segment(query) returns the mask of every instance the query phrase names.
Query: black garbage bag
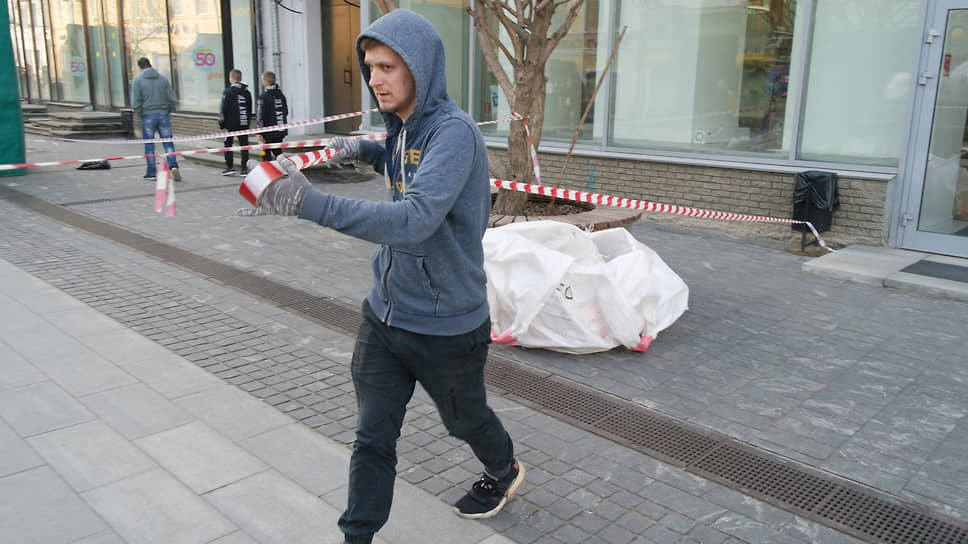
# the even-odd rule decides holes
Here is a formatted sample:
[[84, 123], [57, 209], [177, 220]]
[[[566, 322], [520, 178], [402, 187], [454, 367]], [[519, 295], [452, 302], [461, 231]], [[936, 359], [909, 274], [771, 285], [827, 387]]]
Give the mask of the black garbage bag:
[[[793, 198], [793, 219], [810, 222], [819, 233], [829, 231], [832, 220], [832, 213], [840, 207], [838, 182], [836, 173], [810, 170], [796, 174]], [[791, 229], [802, 232], [809, 232], [809, 227], [804, 224], [793, 224]]]
[[93, 170], [110, 169], [111, 167], [107, 161], [102, 160], [100, 161], [88, 161], [83, 163], [76, 168], [79, 170]]

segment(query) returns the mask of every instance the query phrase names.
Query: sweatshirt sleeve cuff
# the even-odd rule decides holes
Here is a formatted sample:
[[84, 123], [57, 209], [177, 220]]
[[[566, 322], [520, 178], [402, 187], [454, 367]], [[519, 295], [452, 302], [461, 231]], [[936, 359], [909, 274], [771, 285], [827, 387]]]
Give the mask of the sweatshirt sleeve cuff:
[[323, 215], [328, 203], [331, 196], [314, 188], [309, 188], [303, 198], [298, 214], [298, 218], [309, 220], [322, 225]]

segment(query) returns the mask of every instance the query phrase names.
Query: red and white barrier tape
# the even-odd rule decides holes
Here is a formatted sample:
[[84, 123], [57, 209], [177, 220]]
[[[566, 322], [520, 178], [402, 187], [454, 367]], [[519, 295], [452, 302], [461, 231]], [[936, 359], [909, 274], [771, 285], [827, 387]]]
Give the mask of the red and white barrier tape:
[[[0, 164], [0, 171], [50, 166], [82, 164], [88, 162], [110, 161], [143, 159], [152, 157], [181, 156], [186, 155], [258, 150], [263, 149], [281, 149], [315, 147], [323, 147], [329, 144], [330, 138], [290, 142], [257, 144], [217, 148], [210, 148], [145, 155], [138, 155], [58, 161], [26, 163]], [[355, 139], [375, 141], [385, 140], [387, 133], [372, 133], [344, 137], [348, 139]], [[479, 123], [479, 125], [483, 125], [515, 121], [526, 119], [521, 117], [513, 117], [504, 119]], [[133, 143], [138, 142], [133, 140], [125, 143]]]
[[[795, 224], [805, 224], [816, 238], [820, 246], [832, 252], [836, 251], [827, 245], [813, 225], [806, 221], [765, 216], [708, 210], [612, 196], [595, 193], [530, 184], [491, 178], [490, 183], [495, 187], [568, 200], [646, 211], [654, 211], [694, 217], [732, 221]], [[240, 186], [239, 193], [255, 207], [259, 197], [268, 185], [285, 175], [276, 161], [262, 163], [247, 175]], [[329, 148], [322, 150], [288, 157], [301, 169], [327, 161], [335, 154], [336, 149]]]
[[535, 181], [536, 184], [540, 185], [541, 181], [540, 166], [531, 134], [529, 128], [527, 119], [528, 118], [512, 111], [512, 115], [521, 120], [523, 124], [528, 142], [532, 163]]
[[[259, 198], [264, 190], [274, 181], [286, 175], [277, 161], [262, 162], [245, 176], [239, 188], [239, 194], [254, 206], [258, 203]], [[299, 170], [325, 162], [331, 159], [337, 150], [332, 148], [304, 153], [287, 157], [295, 164]]]
[[583, 191], [555, 188], [547, 186], [520, 183], [512, 181], [492, 178], [491, 185], [500, 188], [513, 190], [568, 200], [646, 211], [654, 211], [694, 217], [732, 221], [773, 223], [800, 224], [806, 225], [817, 239], [819, 245], [829, 251], [834, 251], [824, 241], [813, 225], [809, 222], [791, 219], [701, 209], [605, 195]]
[[166, 217], [174, 217], [176, 213], [174, 186], [167, 160], [161, 160], [161, 165], [157, 173], [155, 200], [155, 211], [160, 213], [163, 209]]
[[256, 134], [281, 130], [301, 126], [306, 126], [320, 124], [331, 121], [355, 117], [377, 112], [377, 107], [369, 110], [340, 114], [303, 121], [298, 121], [285, 124], [226, 132], [225, 131], [201, 135], [151, 139], [105, 139], [101, 140], [79, 139], [59, 139], [63, 141], [78, 142], [95, 142], [101, 144], [129, 144], [179, 142], [210, 139], [220, 139], [233, 136]]

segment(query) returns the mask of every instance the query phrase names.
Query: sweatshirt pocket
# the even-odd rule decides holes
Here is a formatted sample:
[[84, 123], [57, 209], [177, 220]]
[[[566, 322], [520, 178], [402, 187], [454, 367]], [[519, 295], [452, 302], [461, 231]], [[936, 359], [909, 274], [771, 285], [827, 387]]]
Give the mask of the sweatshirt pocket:
[[394, 250], [392, 254], [392, 261], [388, 285], [389, 297], [399, 310], [408, 313], [430, 315], [437, 315], [440, 293], [433, 283], [427, 269], [427, 260], [425, 256]]

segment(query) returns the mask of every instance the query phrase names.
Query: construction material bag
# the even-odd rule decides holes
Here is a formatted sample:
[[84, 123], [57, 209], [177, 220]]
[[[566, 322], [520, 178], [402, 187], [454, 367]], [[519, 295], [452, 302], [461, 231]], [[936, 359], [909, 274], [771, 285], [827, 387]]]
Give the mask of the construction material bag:
[[492, 326], [492, 340], [498, 343], [578, 354], [606, 351], [620, 346], [644, 352], [658, 333], [669, 326], [688, 308], [688, 287], [654, 252], [621, 228], [589, 233], [571, 225], [555, 221], [534, 221], [487, 229], [483, 240]]

